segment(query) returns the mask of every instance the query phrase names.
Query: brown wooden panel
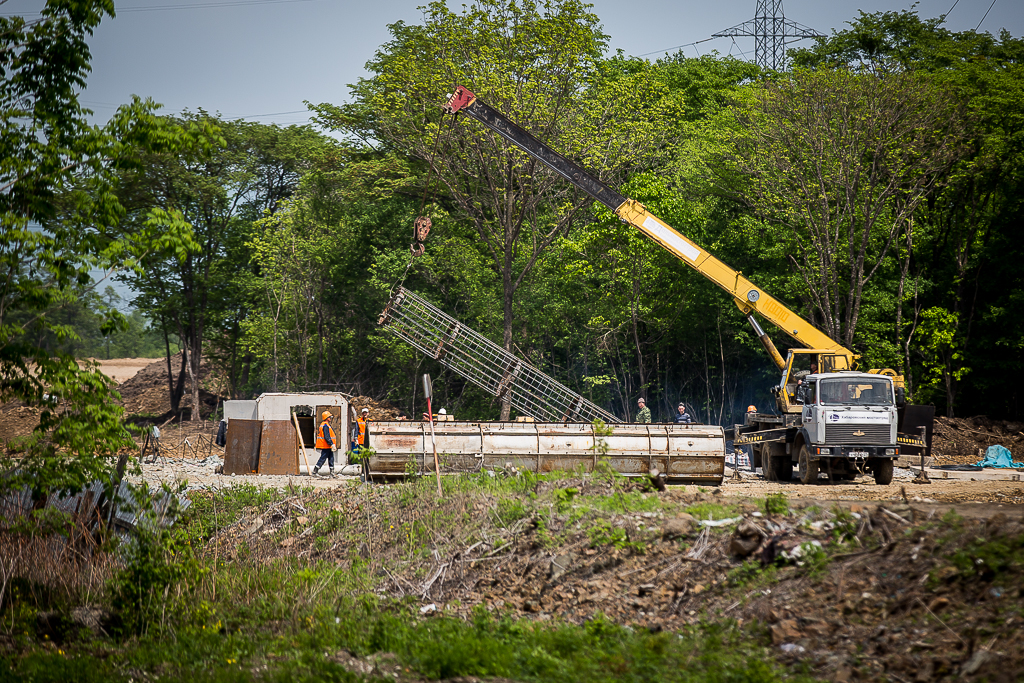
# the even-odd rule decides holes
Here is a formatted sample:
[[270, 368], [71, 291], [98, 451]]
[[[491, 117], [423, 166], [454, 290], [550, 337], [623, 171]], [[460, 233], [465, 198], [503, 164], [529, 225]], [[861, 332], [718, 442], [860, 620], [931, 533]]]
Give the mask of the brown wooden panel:
[[257, 471], [259, 460], [263, 421], [232, 418], [228, 423], [225, 451], [224, 474], [249, 474]]
[[298, 441], [293, 423], [289, 420], [264, 420], [262, 431], [259, 455], [259, 474], [276, 475], [298, 474]]

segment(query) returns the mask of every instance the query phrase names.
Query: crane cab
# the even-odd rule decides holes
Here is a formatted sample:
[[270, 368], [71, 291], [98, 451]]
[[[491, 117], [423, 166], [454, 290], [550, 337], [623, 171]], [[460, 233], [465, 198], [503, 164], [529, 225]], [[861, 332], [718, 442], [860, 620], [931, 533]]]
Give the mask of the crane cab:
[[837, 353], [833, 350], [811, 349], [791, 349], [788, 354], [779, 385], [771, 389], [777, 399], [780, 412], [787, 413], [801, 413], [802, 406], [798, 399], [798, 390], [807, 375], [829, 373], [851, 370], [849, 356]]

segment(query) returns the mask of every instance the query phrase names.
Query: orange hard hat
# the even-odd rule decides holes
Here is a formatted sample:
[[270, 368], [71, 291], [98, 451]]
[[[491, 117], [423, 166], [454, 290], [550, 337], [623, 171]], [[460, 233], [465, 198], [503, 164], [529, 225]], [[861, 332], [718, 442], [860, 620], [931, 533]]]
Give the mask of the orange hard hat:
[[329, 419], [333, 417], [332, 413], [329, 411], [324, 411], [322, 414], [322, 419], [327, 420], [325, 419]]
[[756, 406], [752, 405], [749, 405], [747, 408], [747, 412], [757, 412]]

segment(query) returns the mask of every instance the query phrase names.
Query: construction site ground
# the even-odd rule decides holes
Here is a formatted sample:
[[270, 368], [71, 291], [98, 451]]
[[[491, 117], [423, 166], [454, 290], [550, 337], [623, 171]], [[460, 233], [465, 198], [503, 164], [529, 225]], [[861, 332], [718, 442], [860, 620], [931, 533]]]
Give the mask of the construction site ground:
[[[363, 485], [356, 477], [228, 476], [216, 473], [224, 451], [213, 444], [216, 421], [167, 421], [166, 365], [160, 360], [121, 382], [126, 406], [140, 425], [162, 424], [162, 457], [142, 464], [143, 480], [186, 488], [193, 505], [179, 526], [197, 534], [193, 546], [210, 562], [206, 580], [177, 590], [196, 629], [207, 622], [188, 609], [209, 609], [209, 626], [234, 623], [256, 646], [240, 665], [234, 654], [206, 655], [195, 671], [170, 661], [131, 666], [117, 675], [124, 680], [189, 676], [208, 667], [243, 666], [256, 677], [276, 665], [268, 644], [316, 622], [316, 601], [379, 599], [426, 635], [436, 618], [475, 623], [477, 611], [528, 623], [583, 625], [604, 619], [635, 634], [692, 633], [723, 626], [746, 655], [776, 663], [787, 674], [837, 681], [1017, 680], [1024, 665], [1024, 482], [1004, 480], [1017, 471], [947, 472], [933, 469], [931, 483], [915, 483], [915, 470], [898, 467], [892, 485], [876, 485], [869, 475], [839, 485], [768, 482], [754, 472], [728, 470], [720, 487], [672, 486], [657, 492], [645, 482], [600, 475], [561, 475], [539, 478], [513, 471], [444, 477], [441, 498], [431, 477], [382, 485]], [[389, 650], [369, 641], [330, 640], [321, 626], [313, 650], [329, 664], [369, 678], [409, 681], [436, 679], [469, 681], [481, 672], [464, 664], [459, 677], [434, 674], [396, 639]], [[1021, 461], [1024, 438], [1019, 425], [980, 418], [938, 420], [933, 465], [974, 463], [987, 445], [1004, 444]], [[330, 588], [283, 594], [293, 618], [253, 624], [248, 616], [267, 596], [251, 589], [272, 569], [300, 576], [339, 576]], [[35, 409], [8, 404], [0, 412], [0, 433], [5, 440], [30, 432]], [[361, 397], [353, 403], [369, 406], [377, 420], [398, 416], [388, 404]], [[62, 644], [59, 653], [90, 657], [99, 645]], [[96, 668], [116, 667], [116, 657], [100, 653]], [[383, 612], [368, 607], [366, 631]], [[0, 638], [8, 654], [22, 647]], [[231, 508], [231, 499], [253, 502]]]
[[[845, 487], [785, 485], [750, 481], [707, 489], [671, 487], [661, 493], [640, 483], [596, 475], [535, 478], [499, 472], [489, 485], [486, 474], [446, 480], [444, 496], [437, 497], [432, 477], [386, 487], [344, 482], [323, 491], [293, 487], [271, 503], [250, 508], [211, 538], [205, 552], [241, 567], [286, 562], [324, 562], [345, 574], [368, 563], [375, 595], [410, 606], [415, 619], [472, 619], [476, 609], [537, 623], [584, 625], [601, 618], [643, 632], [681, 632], [718, 623], [737, 629], [771, 661], [823, 681], [1013, 680], [1024, 661], [1024, 618], [1020, 580], [1024, 571], [1023, 491], [1002, 486], [982, 493], [983, 482], [959, 482], [931, 488], [901, 482], [885, 487], [864, 483]], [[329, 657], [352, 671], [387, 676], [381, 661], [403, 660], [401, 654], [341, 650]], [[422, 680], [414, 670], [398, 666], [393, 669], [399, 680]]]

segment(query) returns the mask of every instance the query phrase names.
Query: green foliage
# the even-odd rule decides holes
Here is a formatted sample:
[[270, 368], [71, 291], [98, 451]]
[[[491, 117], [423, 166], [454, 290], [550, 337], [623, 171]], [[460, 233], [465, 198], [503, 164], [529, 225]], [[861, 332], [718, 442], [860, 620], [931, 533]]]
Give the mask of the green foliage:
[[836, 506], [833, 510], [834, 520], [832, 523], [831, 535], [834, 542], [839, 543], [845, 543], [856, 539], [859, 526], [859, 522], [849, 510]]
[[[0, 402], [19, 400], [44, 410], [16, 476], [5, 478], [0, 488], [31, 486], [36, 497], [52, 487], [77, 490], [96, 478], [109, 479], [116, 451], [131, 444], [121, 425], [115, 387], [92, 366], [80, 367], [67, 347], [75, 339], [75, 328], [62, 320], [61, 310], [73, 308], [96, 287], [89, 272], [137, 269], [144, 255], [155, 248], [184, 255], [193, 245], [191, 231], [178, 212], [149, 204], [140, 207], [140, 230], [128, 237], [116, 231], [125, 209], [114, 191], [119, 173], [137, 164], [140, 153], [157, 150], [173, 153], [206, 144], [205, 130], [174, 130], [154, 115], [155, 103], [136, 99], [120, 108], [105, 126], [90, 125], [77, 97], [90, 70], [89, 38], [105, 15], [113, 15], [112, 0], [48, 0], [37, 22], [20, 17], [0, 17], [0, 72], [2, 81], [0, 150], [5, 161], [0, 172], [0, 241], [0, 267], [6, 274], [0, 304]], [[126, 323], [123, 315], [108, 308], [100, 331], [109, 335]], [[65, 349], [47, 347], [48, 341]]]
[[918, 399], [922, 401], [934, 400], [936, 393], [940, 396], [946, 392], [947, 386], [960, 382], [972, 369], [963, 365], [965, 359], [963, 351], [964, 335], [960, 327], [958, 314], [939, 307], [932, 307], [922, 312], [920, 327], [918, 331], [921, 341], [918, 347], [922, 360], [922, 366], [918, 389]]
[[[159, 526], [150, 506], [150, 491], [144, 486], [133, 492], [138, 511], [135, 532], [120, 545], [123, 567], [117, 570], [109, 583], [111, 602], [126, 633], [142, 635], [167, 612], [168, 590], [186, 578], [197, 582], [207, 570], [196, 560], [187, 535]], [[170, 489], [165, 486], [164, 491], [169, 493]]]
[[683, 510], [700, 520], [716, 520], [734, 517], [738, 514], [738, 507], [731, 505], [727, 505], [707, 502], [703, 502], [688, 506]]
[[764, 506], [766, 514], [773, 515], [786, 515], [789, 511], [789, 502], [785, 492], [770, 493], [766, 497]]
[[730, 584], [738, 588], [749, 589], [757, 589], [774, 583], [777, 578], [778, 570], [775, 564], [763, 565], [758, 559], [748, 559], [739, 566], [730, 570], [728, 574], [728, 580]]
[[1024, 533], [1008, 536], [1001, 535], [990, 538], [977, 537], [965, 546], [957, 550], [950, 558], [952, 565], [957, 568], [961, 576], [965, 579], [979, 578], [983, 580], [997, 582], [1004, 581], [1011, 572], [1017, 572], [1024, 567]]
[[530, 512], [526, 505], [521, 500], [514, 498], [503, 498], [498, 501], [496, 514], [501, 525], [506, 528], [511, 527], [515, 522], [528, 516]]
[[554, 490], [553, 495], [556, 511], [560, 514], [565, 514], [571, 510], [573, 506], [573, 501], [579, 493], [579, 489], [574, 487], [560, 488]]
[[646, 553], [646, 544], [639, 540], [630, 539], [629, 535], [625, 529], [614, 525], [608, 519], [598, 519], [587, 529], [587, 533], [591, 547], [610, 546], [620, 550], [626, 550], [637, 555], [642, 555]]
[[17, 680], [135, 681], [142, 675], [202, 681], [356, 681], [365, 679], [345, 670], [333, 655], [344, 649], [373, 662], [380, 654], [392, 652], [402, 666], [429, 680], [474, 677], [565, 683], [580, 681], [638, 681], [659, 680], [683, 683], [703, 681], [810, 681], [806, 676], [789, 674], [767, 657], [748, 632], [729, 624], [704, 624], [679, 634], [657, 633], [617, 625], [599, 616], [583, 625], [530, 623], [480, 611], [469, 621], [440, 616], [422, 621], [414, 611], [393, 603], [344, 599], [333, 605], [323, 605], [295, 615], [282, 625], [279, 635], [255, 629], [248, 623], [222, 622], [219, 628], [192, 627], [175, 638], [144, 637], [126, 644], [114, 658], [103, 652], [83, 651], [70, 658], [57, 651], [36, 652], [10, 660], [10, 675]]

